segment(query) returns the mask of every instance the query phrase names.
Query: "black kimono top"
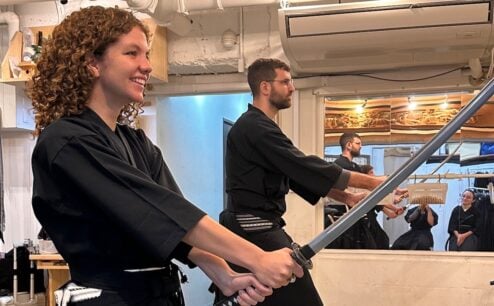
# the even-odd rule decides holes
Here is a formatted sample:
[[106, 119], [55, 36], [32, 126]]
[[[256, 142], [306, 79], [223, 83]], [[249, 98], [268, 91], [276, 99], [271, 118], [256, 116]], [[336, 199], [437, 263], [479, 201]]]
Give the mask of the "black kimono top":
[[479, 236], [481, 227], [481, 218], [477, 209], [473, 205], [466, 211], [464, 211], [461, 205], [455, 207], [452, 211], [449, 222], [448, 231], [452, 236], [455, 230], [461, 233], [465, 233], [471, 230], [475, 235]]
[[421, 214], [423, 213], [419, 212], [418, 217], [412, 221], [411, 222], [409, 221], [410, 217], [419, 207], [417, 206], [407, 211], [407, 213], [405, 216], [405, 220], [410, 223], [410, 226], [412, 230], [424, 230], [429, 229], [429, 230], [438, 223], [438, 216], [431, 208], [431, 211], [433, 215], [433, 221], [434, 219], [433, 225], [430, 225], [427, 220], [427, 213]]
[[228, 194], [228, 208], [236, 212], [246, 212], [269, 219], [281, 217], [286, 210], [285, 196], [290, 189], [312, 204], [316, 204], [320, 198], [325, 196], [333, 186], [345, 190], [350, 174], [341, 175], [343, 170], [338, 166], [327, 162], [316, 156], [308, 156], [296, 148], [276, 124], [259, 109], [249, 104], [248, 109], [236, 122], [228, 134], [225, 165], [226, 169], [226, 190]]
[[[350, 171], [362, 173], [361, 166], [356, 163], [352, 161], [351, 161], [346, 157], [342, 155], [341, 155], [333, 162], [344, 169], [345, 169]], [[383, 206], [380, 205], [376, 205], [376, 206], [370, 209], [367, 213], [368, 215], [377, 220], [377, 213], [383, 210]], [[342, 214], [346, 213], [347, 209], [345, 209], [345, 207], [341, 205], [333, 205], [331, 206], [339, 210], [341, 214]]]
[[[112, 131], [95, 112], [87, 108], [82, 114], [57, 120], [43, 130], [34, 149], [32, 163], [34, 179], [32, 204], [36, 216], [55, 244], [59, 252], [69, 264], [72, 278], [87, 286], [106, 287], [105, 280], [108, 275], [116, 275], [123, 270], [166, 266], [173, 257], [188, 263], [186, 258], [191, 248], [180, 240], [206, 214], [184, 198], [163, 159], [160, 150], [147, 138], [142, 130], [134, 130], [127, 126], [117, 125], [116, 133]], [[122, 138], [127, 142], [127, 151]]]
[[360, 166], [356, 163], [352, 161], [351, 161], [346, 157], [342, 155], [341, 155], [333, 162], [335, 163], [344, 169], [351, 171], [359, 172], [361, 173], [362, 171]]

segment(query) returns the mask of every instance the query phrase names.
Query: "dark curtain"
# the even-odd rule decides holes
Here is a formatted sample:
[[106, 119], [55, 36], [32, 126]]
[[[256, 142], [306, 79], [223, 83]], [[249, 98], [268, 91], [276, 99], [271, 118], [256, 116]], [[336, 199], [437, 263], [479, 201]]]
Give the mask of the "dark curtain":
[[479, 251], [494, 251], [494, 205], [490, 203], [490, 199], [489, 195], [485, 194], [477, 195], [477, 200], [475, 205], [480, 213], [482, 222], [480, 235], [479, 240]]
[[0, 238], [3, 243], [4, 243], [3, 232], [4, 234], [5, 228], [5, 216], [4, 197], [4, 187], [3, 172], [2, 141], [2, 136], [0, 132]]

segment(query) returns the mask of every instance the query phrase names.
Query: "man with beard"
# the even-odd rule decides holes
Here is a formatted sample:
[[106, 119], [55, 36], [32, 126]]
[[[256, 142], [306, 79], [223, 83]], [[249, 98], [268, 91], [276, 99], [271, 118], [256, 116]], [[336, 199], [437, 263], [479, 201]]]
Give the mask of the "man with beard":
[[[369, 211], [369, 212], [328, 246], [326, 248], [357, 249], [389, 249], [389, 238], [380, 225], [377, 220], [377, 213], [384, 209], [382, 206], [377, 206]], [[343, 133], [340, 137], [339, 141], [342, 151], [341, 155], [333, 162], [347, 170], [361, 173], [365, 173], [360, 165], [359, 165], [352, 160], [360, 155], [362, 144], [361, 137], [356, 133]], [[333, 211], [333, 219], [340, 217], [347, 212], [351, 205], [328, 205]], [[391, 203], [387, 205], [385, 213], [390, 217], [395, 217], [403, 212], [403, 209], [396, 206]], [[331, 225], [327, 221], [326, 226]]]
[[352, 171], [362, 172], [361, 167], [353, 161], [353, 158], [360, 156], [360, 152], [361, 150], [362, 144], [360, 136], [356, 133], [344, 133], [340, 136], [339, 143], [342, 150], [342, 154], [334, 162], [343, 168]]
[[[266, 250], [274, 250], [286, 247], [290, 247], [292, 240], [283, 229], [285, 223], [282, 217], [286, 210], [285, 196], [290, 189], [312, 204], [316, 204], [321, 197], [329, 196], [351, 205], [357, 203], [365, 194], [354, 194], [345, 192], [346, 187], [350, 186], [372, 190], [381, 183], [384, 179], [344, 170], [336, 164], [329, 163], [316, 156], [308, 156], [295, 147], [291, 141], [281, 130], [274, 120], [279, 111], [291, 107], [291, 95], [295, 90], [289, 67], [282, 61], [275, 59], [258, 59], [248, 69], [248, 82], [253, 95], [253, 102], [248, 109], [236, 122], [230, 131], [227, 140], [227, 147], [225, 163], [226, 171], [226, 191], [228, 195], [227, 208], [220, 214], [220, 223], [239, 235]], [[309, 274], [306, 270], [304, 276], [285, 287], [277, 290], [260, 305], [287, 306], [298, 306], [303, 305], [320, 306], [322, 302]], [[237, 266], [231, 265], [237, 271], [245, 271]], [[221, 300], [222, 296], [217, 294], [216, 299]]]

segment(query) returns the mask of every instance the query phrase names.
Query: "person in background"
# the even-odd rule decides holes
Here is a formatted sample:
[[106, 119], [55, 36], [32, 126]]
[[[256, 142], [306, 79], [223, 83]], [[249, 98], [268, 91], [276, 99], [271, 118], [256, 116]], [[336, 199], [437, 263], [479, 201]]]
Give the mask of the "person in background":
[[[382, 210], [387, 217], [388, 218], [395, 218], [403, 213], [405, 209], [402, 207], [398, 206], [398, 202], [399, 203], [404, 199], [408, 197], [408, 193], [406, 191], [405, 193], [401, 193], [394, 196], [392, 201], [389, 202], [391, 203], [385, 203], [381, 206]], [[362, 173], [363, 173], [374, 176], [375, 174], [373, 166], [368, 164], [367, 164], [360, 166], [361, 168]]]
[[[226, 191], [228, 196], [227, 207], [220, 215], [220, 222], [227, 227], [265, 250], [274, 250], [290, 246], [293, 240], [284, 230], [285, 223], [282, 217], [286, 210], [285, 196], [290, 189], [310, 203], [315, 204], [323, 197], [327, 195], [354, 206], [364, 195], [343, 192], [348, 185], [371, 190], [379, 185], [384, 179], [344, 170], [334, 163], [329, 163], [318, 157], [306, 155], [293, 145], [292, 141], [284, 134], [276, 123], [275, 118], [279, 111], [290, 107], [295, 89], [288, 64], [276, 59], [258, 59], [249, 66], [247, 79], [253, 96], [253, 102], [248, 109], [235, 123], [228, 134], [225, 163], [226, 171]], [[315, 306], [323, 304], [309, 274], [306, 270], [303, 277], [287, 286], [273, 292], [261, 305], [290, 306], [310, 305]], [[235, 271], [242, 271], [240, 267], [234, 266]], [[217, 299], [222, 299], [221, 294], [217, 294]]]
[[[334, 242], [327, 246], [327, 248], [356, 249], [389, 249], [389, 238], [380, 225], [377, 220], [377, 213], [384, 209], [382, 206], [377, 206], [372, 209], [355, 224], [346, 231], [338, 238]], [[361, 137], [356, 133], [344, 133], [338, 138], [342, 153], [334, 162], [344, 169], [351, 171], [369, 174], [373, 169], [371, 165], [366, 166], [364, 170], [358, 164], [353, 161], [354, 158], [360, 156], [362, 145]], [[384, 210], [387, 216], [393, 218], [402, 213], [403, 209], [398, 207], [390, 202]], [[331, 208], [336, 209], [334, 217], [339, 218], [349, 210], [352, 206], [336, 205], [330, 205]]]
[[361, 137], [356, 133], [344, 133], [339, 137], [339, 142], [342, 152], [338, 158], [334, 162], [343, 168], [352, 171], [363, 173], [362, 169], [358, 164], [353, 161], [354, 158], [360, 156], [362, 145]]
[[392, 249], [405, 250], [432, 250], [434, 245], [433, 235], [430, 229], [438, 223], [438, 216], [427, 203], [423, 205], [419, 205], [409, 210], [405, 216], [405, 220], [410, 224], [411, 229], [396, 239], [392, 246]]
[[449, 222], [448, 231], [450, 236], [448, 241], [449, 245], [448, 249], [451, 251], [478, 251], [478, 237], [480, 234], [481, 223], [481, 218], [477, 210], [474, 205], [476, 198], [474, 191], [470, 189], [466, 189], [462, 194], [461, 201], [461, 205], [457, 206], [452, 210]]
[[[370, 233], [373, 238], [375, 242], [376, 249], [389, 249], [390, 242], [387, 234], [377, 220], [377, 215], [381, 210], [387, 217], [387, 219], [391, 219], [395, 218], [400, 215], [404, 213], [404, 208], [396, 205], [398, 203], [407, 195], [402, 196], [393, 197], [393, 203], [388, 203], [386, 202], [382, 205], [377, 205], [371, 210], [367, 214], [368, 226]], [[367, 164], [361, 166], [361, 172], [370, 175], [375, 175], [373, 166]]]
[[[239, 305], [254, 305], [272, 293], [272, 289], [287, 285], [294, 274], [302, 278], [303, 270], [292, 259], [288, 248], [267, 252], [227, 230], [183, 197], [159, 150], [142, 131], [131, 127], [144, 100], [144, 91], [152, 69], [149, 60], [149, 33], [147, 27], [131, 13], [120, 9], [92, 6], [72, 13], [54, 28], [51, 39], [44, 45], [29, 92], [35, 113], [37, 142], [32, 155], [33, 185], [32, 205], [36, 216], [70, 267], [71, 281], [57, 294], [60, 304], [88, 306], [98, 305], [147, 306], [184, 305], [177, 268], [170, 260], [177, 259], [191, 266], [199, 266], [227, 296], [239, 292]], [[254, 274], [240, 274], [230, 269], [223, 258], [247, 269]]]

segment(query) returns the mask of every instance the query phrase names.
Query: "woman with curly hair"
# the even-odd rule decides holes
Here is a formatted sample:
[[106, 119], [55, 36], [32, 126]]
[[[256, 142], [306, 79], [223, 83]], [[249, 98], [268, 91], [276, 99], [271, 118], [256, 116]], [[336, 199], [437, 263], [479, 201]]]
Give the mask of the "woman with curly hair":
[[[147, 28], [129, 12], [113, 8], [89, 7], [73, 13], [54, 29], [51, 39], [45, 44], [29, 92], [35, 112], [37, 142], [32, 157], [34, 181], [32, 205], [36, 216], [70, 267], [71, 281], [56, 293], [60, 304], [89, 306], [96, 305], [184, 305], [177, 268], [170, 260], [177, 259], [192, 266], [197, 264], [227, 296], [238, 291], [240, 305], [254, 305], [272, 293], [272, 289], [287, 285], [293, 273], [300, 278], [303, 274], [301, 267], [294, 263], [287, 248], [272, 252], [266, 252], [225, 229], [183, 197], [162, 157], [160, 150], [141, 131], [130, 126], [139, 112], [139, 105], [143, 102], [145, 86], [151, 71], [149, 60], [149, 34]], [[239, 274], [230, 269], [224, 259], [249, 269], [253, 274]]]

